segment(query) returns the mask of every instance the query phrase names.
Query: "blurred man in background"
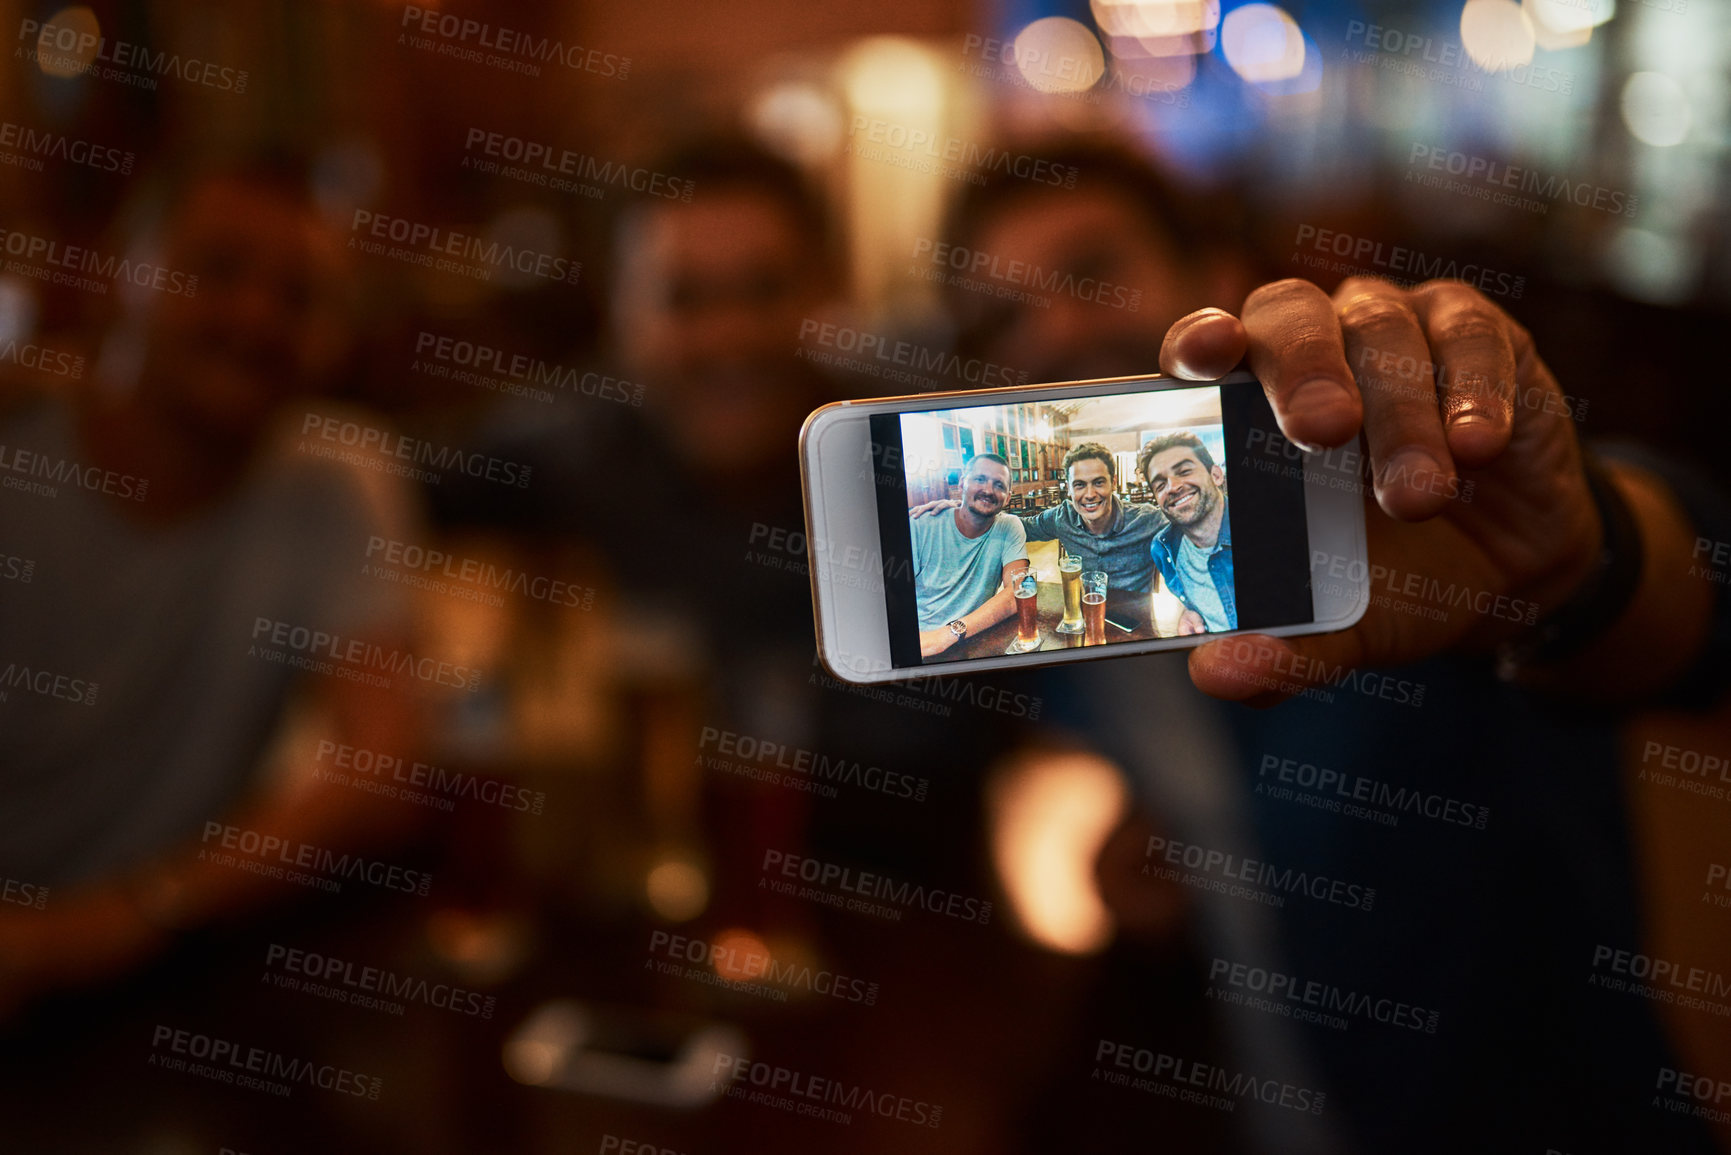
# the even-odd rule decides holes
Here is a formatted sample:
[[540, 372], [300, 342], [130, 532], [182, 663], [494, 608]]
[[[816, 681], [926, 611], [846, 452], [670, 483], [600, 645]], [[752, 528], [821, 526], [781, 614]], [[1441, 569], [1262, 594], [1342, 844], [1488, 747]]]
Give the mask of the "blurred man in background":
[[[615, 219], [612, 305], [618, 375], [643, 384], [643, 406], [573, 405], [557, 423], [498, 452], [535, 463], [536, 487], [486, 515], [528, 542], [547, 535], [590, 543], [606, 562], [611, 590], [596, 602], [618, 640], [593, 676], [612, 684], [617, 715], [640, 728], [619, 771], [625, 792], [645, 799], [650, 845], [672, 848], [707, 867], [705, 905], [681, 929], [695, 938], [745, 930], [759, 938], [772, 958], [864, 974], [911, 992], [908, 1004], [861, 1016], [840, 1003], [809, 1008], [796, 1020], [766, 1016], [759, 1000], [731, 998], [716, 1012], [746, 1026], [764, 1052], [860, 1081], [886, 1079], [906, 1066], [894, 1042], [916, 1026], [979, 1055], [979, 1062], [953, 1063], [931, 1048], [914, 1078], [956, 1101], [995, 1102], [1015, 1096], [1006, 1072], [1038, 1061], [1035, 1056], [995, 1045], [981, 1026], [997, 1012], [968, 967], [935, 984], [921, 970], [934, 952], [977, 960], [993, 952], [992, 982], [1010, 985], [1033, 953], [995, 954], [1013, 940], [993, 926], [944, 927], [944, 919], [913, 920], [891, 937], [872, 919], [776, 895], [762, 886], [765, 853], [818, 859], [962, 893], [979, 892], [979, 773], [1041, 705], [1008, 678], [948, 696], [914, 691], [863, 693], [828, 676], [816, 662], [797, 448], [798, 428], [812, 408], [844, 395], [802, 355], [801, 330], [836, 314], [843, 276], [828, 207], [792, 165], [757, 146], [722, 137], [676, 149], [650, 167], [694, 189], [690, 202], [646, 198], [626, 204]], [[919, 800], [842, 786], [835, 798], [718, 769], [718, 736], [799, 758], [871, 766], [930, 787]], [[708, 992], [621, 968], [577, 970], [562, 962], [555, 975], [580, 997], [636, 980], [628, 997], [636, 1006], [705, 1005]], [[774, 1119], [728, 1114], [703, 1134], [720, 1145], [797, 1143], [772, 1134]], [[557, 924], [549, 929], [601, 958], [592, 927]], [[1065, 1002], [1055, 996], [1037, 1017], [1047, 1028], [1060, 1019]], [[835, 1150], [869, 1150], [864, 1132], [837, 1140]], [[645, 910], [644, 934], [665, 917]], [[615, 950], [640, 950], [634, 932]]]
[[752, 145], [718, 139], [672, 153], [660, 168], [682, 174], [695, 195], [687, 202], [641, 200], [625, 208], [614, 229], [613, 333], [625, 372], [646, 384], [646, 405], [682, 461], [732, 479], [786, 457], [781, 432], [832, 392], [795, 356], [801, 324], [831, 307], [841, 289], [842, 257], [830, 215], [797, 170]]
[[[841, 255], [827, 208], [794, 167], [747, 141], [719, 136], [676, 148], [649, 166], [693, 191], [688, 201], [646, 196], [623, 204], [612, 220], [611, 323], [614, 373], [640, 391], [641, 407], [579, 401], [506, 444], [517, 459], [535, 461], [537, 484], [530, 493], [488, 502], [497, 495], [450, 487], [439, 495], [448, 516], [575, 532], [599, 548], [625, 584], [621, 596], [656, 613], [688, 614], [694, 606], [726, 603], [729, 612], [698, 622], [690, 640], [706, 647], [727, 637], [765, 640], [785, 633], [783, 606], [733, 583], [765, 579], [763, 567], [731, 564], [772, 527], [793, 531], [802, 521], [797, 465], [786, 447], [809, 410], [837, 396], [835, 388], [798, 356], [801, 322], [832, 309], [841, 285]], [[652, 564], [639, 535], [649, 524], [677, 524], [684, 556], [716, 559], [719, 566]]]
[[12, 552], [40, 561], [32, 582], [0, 598], [0, 660], [5, 669], [50, 672], [78, 694], [15, 685], [0, 697], [0, 873], [50, 889], [44, 910], [0, 909], [0, 1010], [54, 987], [114, 977], [166, 945], [170, 932], [235, 913], [284, 890], [284, 884], [204, 862], [201, 841], [212, 821], [332, 848], [365, 843], [398, 825], [353, 791], [322, 787], [304, 759], [271, 767], [269, 749], [291, 715], [317, 718], [333, 741], [405, 754], [412, 711], [400, 685], [387, 692], [354, 679], [307, 676], [255, 652], [282, 622], [396, 650], [408, 639], [406, 609], [388, 587], [359, 576], [371, 537], [401, 537], [409, 508], [383, 475], [295, 452], [287, 440], [310, 402], [335, 382], [351, 347], [349, 262], [339, 236], [317, 213], [304, 168], [274, 159], [194, 169], [158, 188], [128, 254], [186, 274], [186, 292], [133, 292], [101, 340], [95, 380], [71, 395], [20, 400], [0, 417], [0, 442], [12, 463], [30, 462], [57, 484], [0, 490], [0, 532]]
[[1151, 164], [1114, 143], [1080, 140], [1060, 142], [1039, 155], [1057, 170], [1075, 169], [1075, 188], [1054, 188], [998, 171], [965, 188], [947, 215], [946, 238], [953, 250], [969, 252], [995, 268], [1020, 264], [1061, 285], [1112, 285], [1115, 291], [1028, 293], [1001, 296], [954, 285], [947, 296], [964, 354], [1029, 369], [1031, 382], [1058, 381], [1150, 372], [1158, 356], [1160, 332], [1169, 320], [1211, 302], [1238, 299], [1248, 288], [1246, 255], [1223, 242], [1220, 221]]

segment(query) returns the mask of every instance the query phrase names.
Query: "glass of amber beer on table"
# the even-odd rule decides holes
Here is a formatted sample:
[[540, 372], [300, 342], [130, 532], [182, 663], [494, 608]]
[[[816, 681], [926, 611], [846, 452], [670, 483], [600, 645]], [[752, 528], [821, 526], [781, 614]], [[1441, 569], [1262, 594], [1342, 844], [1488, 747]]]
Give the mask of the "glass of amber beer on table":
[[1084, 625], [1084, 645], [1100, 645], [1105, 643], [1105, 606], [1108, 575], [1104, 570], [1084, 571], [1080, 574], [1081, 606]]
[[1060, 558], [1059, 569], [1062, 587], [1064, 612], [1056, 631], [1061, 634], [1082, 634], [1084, 630], [1081, 603], [1081, 587], [1082, 561], [1079, 556], [1066, 554]]
[[1011, 579], [1011, 587], [1015, 600], [1018, 630], [1016, 639], [1005, 652], [1011, 654], [1024, 653], [1039, 649], [1041, 640], [1037, 622], [1038, 587], [1036, 571], [1030, 567], [1019, 575]]

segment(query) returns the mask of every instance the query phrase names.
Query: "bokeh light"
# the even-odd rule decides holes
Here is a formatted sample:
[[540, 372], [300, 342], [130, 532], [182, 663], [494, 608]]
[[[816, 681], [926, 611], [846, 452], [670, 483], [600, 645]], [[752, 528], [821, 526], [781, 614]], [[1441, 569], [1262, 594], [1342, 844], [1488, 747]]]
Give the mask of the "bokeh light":
[[1658, 147], [1669, 147], [1679, 144], [1687, 135], [1693, 119], [1688, 95], [1676, 81], [1662, 73], [1646, 71], [1633, 73], [1623, 85], [1620, 104], [1622, 119], [1631, 134], [1644, 143]]
[[1304, 38], [1296, 22], [1282, 9], [1272, 4], [1252, 3], [1236, 9], [1226, 15], [1221, 28], [1221, 46], [1228, 63], [1245, 82], [1261, 84], [1288, 80], [1303, 73], [1306, 56]]
[[1536, 29], [1560, 34], [1585, 32], [1608, 21], [1616, 12], [1616, 0], [1522, 0], [1522, 7]]
[[1165, 37], [1189, 34], [1216, 27], [1220, 19], [1218, 0], [1092, 0], [1091, 8], [1102, 29], [1112, 35]]
[[94, 61], [100, 48], [101, 29], [99, 20], [90, 7], [75, 6], [62, 9], [44, 23], [37, 37], [38, 66], [44, 75], [63, 79], [77, 77]]
[[681, 922], [694, 918], [706, 908], [709, 902], [710, 886], [706, 874], [693, 863], [680, 858], [668, 858], [657, 863], [648, 873], [646, 880], [646, 897], [654, 912], [668, 921]]
[[836, 155], [844, 130], [843, 116], [834, 98], [816, 85], [799, 80], [771, 85], [751, 103], [747, 115], [757, 135], [770, 147], [798, 163], [812, 165], [823, 163]]
[[897, 37], [871, 37], [859, 42], [843, 59], [841, 71], [848, 101], [857, 109], [887, 116], [914, 117], [931, 115], [942, 105], [943, 85], [927, 50], [915, 42]]
[[1474, 64], [1489, 72], [1508, 71], [1531, 63], [1536, 46], [1536, 37], [1532, 23], [1519, 5], [1512, 0], [1468, 0], [1461, 13], [1460, 32], [1463, 47]]
[[1033, 21], [1017, 35], [1014, 46], [1015, 59], [1022, 77], [1035, 90], [1046, 93], [1085, 92], [1099, 81], [1105, 70], [1104, 52], [1098, 40], [1088, 28], [1073, 19], [1053, 16]]
[[764, 977], [764, 962], [772, 953], [764, 939], [748, 929], [734, 927], [722, 930], [713, 937], [712, 965], [717, 976], [731, 982], [746, 982]]
[[1103, 948], [1113, 933], [1112, 919], [1098, 892], [1093, 872], [1098, 852], [1127, 805], [1127, 790], [1117, 769], [1100, 757], [1081, 753], [1035, 753], [1004, 769], [993, 785], [991, 795], [993, 859], [1019, 926], [1036, 942], [1059, 953], [1088, 954]]

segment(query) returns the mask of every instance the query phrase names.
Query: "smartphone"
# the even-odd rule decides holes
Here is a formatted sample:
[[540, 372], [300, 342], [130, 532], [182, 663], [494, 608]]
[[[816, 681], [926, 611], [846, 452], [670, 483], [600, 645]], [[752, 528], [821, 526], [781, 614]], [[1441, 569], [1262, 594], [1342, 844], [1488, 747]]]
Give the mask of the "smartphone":
[[1340, 630], [1359, 620], [1369, 603], [1361, 453], [1354, 448], [1307, 454], [1282, 436], [1259, 382], [1249, 372], [1194, 384], [1158, 375], [845, 401], [812, 412], [800, 435], [808, 553], [820, 660], [837, 678], [863, 684], [1189, 648], [1223, 634], [1299, 635]]

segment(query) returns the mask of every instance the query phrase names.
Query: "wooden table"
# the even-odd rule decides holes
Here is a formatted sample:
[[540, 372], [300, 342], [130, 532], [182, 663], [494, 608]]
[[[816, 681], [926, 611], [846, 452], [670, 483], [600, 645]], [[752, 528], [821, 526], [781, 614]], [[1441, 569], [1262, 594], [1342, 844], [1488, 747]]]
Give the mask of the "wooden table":
[[[1150, 594], [1113, 590], [1109, 586], [1106, 603], [1106, 644], [1161, 637], [1154, 623]], [[1040, 636], [1040, 651], [1081, 647], [1084, 643], [1084, 634], [1060, 634], [1055, 631], [1063, 616], [1062, 586], [1056, 582], [1038, 584], [1037, 619]], [[935, 660], [940, 661], [1003, 655], [1017, 637], [1018, 616], [1013, 612], [1008, 618], [983, 632], [964, 639]], [[1115, 626], [1113, 622], [1129, 628], [1128, 632]]]

